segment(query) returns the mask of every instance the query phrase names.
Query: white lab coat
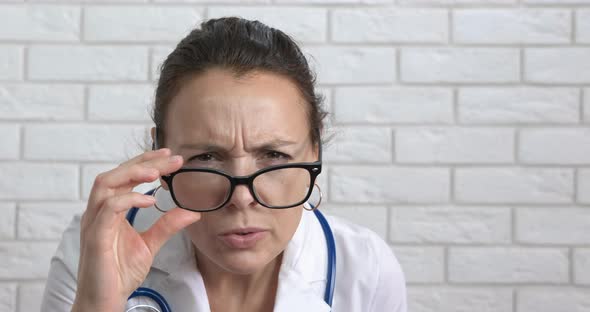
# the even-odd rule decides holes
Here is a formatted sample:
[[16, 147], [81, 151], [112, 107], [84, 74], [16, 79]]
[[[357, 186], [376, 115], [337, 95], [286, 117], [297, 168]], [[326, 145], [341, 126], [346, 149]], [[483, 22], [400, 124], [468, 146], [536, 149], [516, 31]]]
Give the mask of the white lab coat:
[[[388, 245], [372, 231], [345, 221], [336, 217], [326, 216], [335, 237], [337, 262], [336, 281], [332, 311], [370, 312], [382, 311], [393, 312], [406, 312], [406, 291], [404, 277], [399, 264]], [[279, 274], [279, 280], [274, 310], [280, 312], [314, 312], [331, 311], [323, 299], [326, 282], [327, 260], [327, 246], [321, 226], [313, 213], [304, 211], [301, 221], [292, 239], [285, 250]], [[197, 268], [195, 260], [193, 246], [186, 234], [182, 231], [164, 245], [154, 260], [151, 270], [142, 286], [152, 288], [164, 296], [173, 311], [210, 312], [209, 304], [203, 280]], [[60, 312], [69, 311], [75, 297], [79, 250], [80, 217], [75, 217], [65, 233], [52, 262], [44, 295], [41, 312]], [[140, 209], [134, 225], [139, 230], [144, 230], [159, 216], [156, 209]], [[133, 299], [128, 302], [128, 307], [135, 305], [141, 300], [145, 303], [151, 300], [140, 299]], [[133, 311], [149, 311], [139, 309]]]

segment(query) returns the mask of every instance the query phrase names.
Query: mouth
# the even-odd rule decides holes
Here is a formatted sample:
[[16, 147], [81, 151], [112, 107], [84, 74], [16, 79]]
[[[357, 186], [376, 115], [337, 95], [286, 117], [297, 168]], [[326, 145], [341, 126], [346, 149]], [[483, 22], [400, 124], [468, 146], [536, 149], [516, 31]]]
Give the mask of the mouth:
[[247, 249], [255, 247], [258, 242], [264, 238], [269, 234], [268, 230], [257, 228], [241, 228], [237, 229], [234, 229], [223, 233], [219, 235], [220, 240], [228, 247], [232, 249]]

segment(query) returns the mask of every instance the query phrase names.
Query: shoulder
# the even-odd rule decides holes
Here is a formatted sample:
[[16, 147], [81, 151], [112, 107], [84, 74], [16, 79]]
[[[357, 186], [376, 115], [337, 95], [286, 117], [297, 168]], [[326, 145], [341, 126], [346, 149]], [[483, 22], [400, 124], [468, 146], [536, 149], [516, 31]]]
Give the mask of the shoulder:
[[[381, 311], [386, 306], [389, 311], [406, 312], [406, 291], [404, 274], [398, 261], [389, 245], [378, 235], [372, 230], [336, 216], [327, 216], [335, 238], [337, 253], [337, 280], [350, 286], [341, 288], [353, 288], [347, 290], [346, 298], [340, 298], [349, 301], [347, 305], [356, 306], [364, 311]], [[354, 296], [359, 296], [356, 303]]]
[[50, 267], [41, 305], [41, 311], [65, 311], [70, 309], [75, 297], [75, 293], [77, 288], [77, 280], [78, 262], [80, 250], [80, 227], [81, 215], [76, 215], [64, 232], [60, 243], [51, 261]]

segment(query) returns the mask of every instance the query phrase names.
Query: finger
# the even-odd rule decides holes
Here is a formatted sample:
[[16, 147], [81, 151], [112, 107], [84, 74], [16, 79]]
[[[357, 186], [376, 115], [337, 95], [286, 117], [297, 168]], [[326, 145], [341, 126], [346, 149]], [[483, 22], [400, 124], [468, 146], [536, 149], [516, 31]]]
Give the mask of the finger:
[[135, 164], [130, 166], [118, 167], [108, 172], [99, 175], [95, 180], [89, 200], [89, 207], [101, 207], [102, 201], [111, 196], [129, 192], [136, 186], [142, 183], [152, 182], [162, 175], [165, 175], [177, 170], [182, 166], [182, 157], [177, 155], [175, 156], [168, 156], [160, 155], [160, 156], [145, 162]]
[[[135, 177], [144, 177], [146, 175], [154, 180], [159, 176], [168, 174], [179, 169], [182, 165], [182, 157], [178, 155], [172, 156], [162, 156], [143, 162], [128, 166], [116, 168], [106, 173], [99, 182], [100, 182], [99, 186], [114, 189], [124, 187], [132, 187], [136, 186], [138, 181], [133, 179]], [[146, 182], [142, 180], [141, 182]]]
[[101, 210], [108, 209], [115, 213], [125, 212], [126, 211], [133, 207], [148, 207], [154, 204], [156, 200], [153, 196], [149, 195], [145, 195], [141, 193], [135, 192], [127, 193], [111, 197], [104, 201], [103, 206]]
[[[114, 171], [119, 170], [123, 168], [129, 167], [136, 164], [154, 159], [158, 157], [164, 157], [169, 156], [171, 152], [170, 149], [164, 148], [152, 151], [145, 152], [121, 164], [117, 167], [109, 171], [99, 174], [95, 179], [91, 192], [89, 200], [89, 204], [99, 201], [95, 197], [95, 188], [101, 185], [108, 186], [108, 181], [107, 177]], [[136, 182], [140, 183], [149, 182], [154, 180], [144, 181], [144, 177], [136, 177]]]
[[168, 156], [171, 154], [171, 150], [167, 148], [161, 148], [161, 149], [149, 151], [143, 153], [127, 161], [120, 164], [119, 166], [123, 167], [127, 167], [136, 164], [151, 160], [162, 156]]
[[[112, 183], [114, 172], [124, 172], [127, 174], [126, 178], [129, 185], [137, 185], [153, 181], [158, 178], [159, 174], [157, 170], [146, 168], [134, 167], [136, 168], [117, 168], [105, 173], [102, 173], [97, 176], [95, 180], [89, 197], [87, 209], [88, 217], [92, 219], [94, 218], [106, 199], [118, 195]], [[131, 191], [131, 187], [127, 186], [126, 190], [127, 192]]]
[[167, 212], [163, 215], [146, 231], [140, 234], [153, 255], [157, 254], [157, 253], [167, 240], [168, 240], [176, 233], [187, 226], [200, 220], [202, 213], [190, 211], [177, 207]]
[[155, 202], [155, 198], [151, 196], [135, 192], [133, 192], [111, 197], [104, 201], [103, 205], [96, 216], [95, 223], [98, 228], [98, 231], [113, 229], [115, 224], [124, 218], [125, 212], [134, 207], [141, 208], [151, 207]]

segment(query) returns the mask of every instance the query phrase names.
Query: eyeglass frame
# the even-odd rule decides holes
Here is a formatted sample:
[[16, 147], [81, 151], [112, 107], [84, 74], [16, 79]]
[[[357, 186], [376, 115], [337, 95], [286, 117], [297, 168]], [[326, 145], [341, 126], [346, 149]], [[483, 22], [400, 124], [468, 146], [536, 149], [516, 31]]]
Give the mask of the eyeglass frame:
[[[249, 175], [241, 176], [233, 176], [228, 174], [221, 170], [209, 168], [182, 168], [170, 174], [161, 176], [168, 186], [173, 200], [180, 208], [191, 211], [200, 212], [210, 212], [220, 209], [226, 205], [231, 199], [236, 186], [245, 184], [256, 202], [267, 208], [274, 209], [285, 209], [295, 207], [304, 203], [309, 199], [313, 191], [313, 186], [317, 177], [322, 172], [322, 145], [320, 141], [318, 144], [318, 160], [314, 162], [301, 162], [276, 165], [263, 168]], [[211, 209], [203, 210], [196, 210], [189, 208], [183, 207], [176, 198], [172, 181], [175, 176], [186, 172], [203, 172], [221, 175], [230, 181], [229, 193], [223, 203]], [[299, 168], [306, 169], [310, 175], [310, 186], [306, 195], [303, 200], [291, 205], [279, 206], [268, 205], [262, 202], [254, 190], [254, 182], [255, 178], [267, 172], [272, 171], [290, 168]], [[157, 139], [158, 130], [156, 127], [154, 135], [154, 140], [152, 144], [152, 149], [155, 150], [158, 148]]]

